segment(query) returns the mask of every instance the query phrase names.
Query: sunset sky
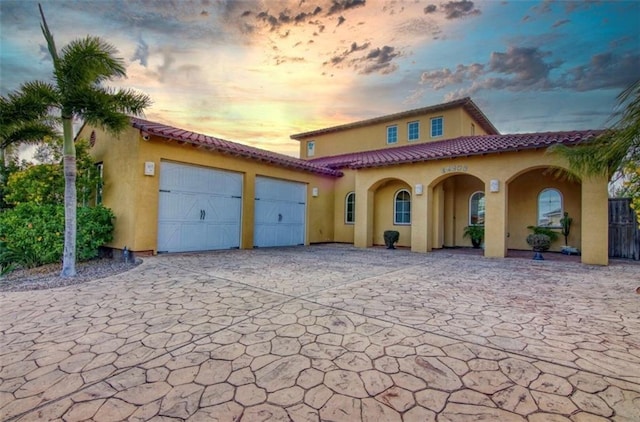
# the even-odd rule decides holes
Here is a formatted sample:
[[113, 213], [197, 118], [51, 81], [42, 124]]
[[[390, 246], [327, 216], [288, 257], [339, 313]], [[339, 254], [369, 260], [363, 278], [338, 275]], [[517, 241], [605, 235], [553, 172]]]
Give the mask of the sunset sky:
[[[304, 0], [244, 1], [224, 0], [140, 0], [41, 0], [48, 22], [59, 49], [71, 40], [88, 35], [100, 36], [117, 47], [126, 62], [128, 78], [110, 85], [134, 88], [148, 94], [154, 102], [144, 115], [151, 120], [295, 156], [299, 145], [288, 137], [292, 134], [440, 103], [469, 95], [502, 133], [601, 128], [608, 124], [617, 94], [640, 76], [640, 1], [532, 1]], [[0, 93], [4, 95], [28, 80], [51, 78], [51, 63], [40, 28], [36, 0], [1, 0], [0, 5]]]

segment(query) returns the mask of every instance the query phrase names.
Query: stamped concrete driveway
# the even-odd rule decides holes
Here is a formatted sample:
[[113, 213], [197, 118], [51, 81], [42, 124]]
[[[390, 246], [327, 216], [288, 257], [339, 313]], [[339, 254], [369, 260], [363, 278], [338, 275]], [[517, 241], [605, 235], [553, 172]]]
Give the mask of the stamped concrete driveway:
[[616, 262], [608, 267], [593, 267], [574, 263], [512, 259], [497, 260], [440, 253], [424, 255], [401, 250], [359, 249], [335, 244], [300, 248], [236, 251], [152, 257], [128, 273], [94, 282], [52, 290], [0, 294], [0, 418], [4, 420], [73, 420], [346, 421], [633, 421], [640, 421], [640, 296], [634, 292], [640, 284], [640, 265]]

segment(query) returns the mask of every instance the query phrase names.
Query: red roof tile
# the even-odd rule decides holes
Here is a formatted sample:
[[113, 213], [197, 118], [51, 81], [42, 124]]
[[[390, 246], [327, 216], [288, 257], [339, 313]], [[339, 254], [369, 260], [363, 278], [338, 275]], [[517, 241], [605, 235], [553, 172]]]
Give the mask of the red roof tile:
[[398, 147], [318, 158], [309, 160], [318, 165], [335, 169], [346, 168], [353, 169], [384, 166], [407, 163], [412, 163], [450, 158], [544, 148], [557, 144], [573, 145], [593, 139], [603, 132], [598, 130], [589, 130], [587, 131], [557, 132], [518, 134], [468, 136], [433, 142], [426, 142]]
[[272, 152], [217, 138], [138, 118], [132, 116], [132, 123], [133, 127], [150, 134], [175, 141], [188, 143], [197, 146], [201, 146], [221, 153], [260, 161], [279, 166], [320, 174], [338, 177], [343, 175], [340, 171], [307, 161], [285, 155]]
[[307, 138], [324, 134], [357, 128], [385, 122], [414, 117], [430, 113], [434, 113], [460, 107], [467, 111], [484, 130], [488, 134], [499, 134], [499, 132], [486, 116], [471, 99], [469, 96], [464, 98], [441, 104], [411, 110], [392, 114], [355, 122], [336, 126], [307, 132], [291, 135], [291, 139], [302, 140]]

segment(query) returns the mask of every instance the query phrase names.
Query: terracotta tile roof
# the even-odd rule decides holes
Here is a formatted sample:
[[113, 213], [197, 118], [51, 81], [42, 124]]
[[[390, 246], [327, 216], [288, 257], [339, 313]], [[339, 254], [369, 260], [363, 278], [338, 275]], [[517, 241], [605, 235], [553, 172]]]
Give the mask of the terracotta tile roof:
[[283, 167], [320, 174], [338, 177], [343, 175], [340, 171], [333, 169], [314, 163], [289, 156], [272, 152], [210, 136], [205, 135], [146, 120], [134, 117], [131, 117], [133, 127], [150, 134], [163, 138], [206, 148], [225, 154], [259, 161]]
[[586, 130], [588, 131], [554, 132], [519, 134], [468, 136], [433, 142], [426, 142], [398, 147], [319, 158], [310, 161], [316, 164], [336, 169], [345, 168], [350, 168], [354, 169], [386, 166], [398, 164], [419, 162], [469, 156], [544, 148], [557, 144], [573, 145], [593, 139], [603, 132], [598, 130]]
[[328, 133], [336, 132], [365, 126], [418, 116], [431, 113], [435, 113], [459, 107], [464, 108], [488, 134], [499, 134], [499, 132], [486, 116], [471, 99], [469, 96], [461, 99], [441, 104], [411, 110], [360, 121], [336, 126], [307, 132], [291, 135], [291, 139], [300, 140]]

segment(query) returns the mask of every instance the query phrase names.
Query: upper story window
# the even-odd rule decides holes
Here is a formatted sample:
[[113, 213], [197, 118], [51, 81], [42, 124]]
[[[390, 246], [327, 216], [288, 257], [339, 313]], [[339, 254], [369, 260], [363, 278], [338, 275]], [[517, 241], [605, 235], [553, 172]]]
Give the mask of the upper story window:
[[479, 191], [474, 193], [470, 196], [469, 205], [469, 225], [484, 225], [485, 219], [485, 196], [484, 192]]
[[561, 194], [557, 189], [547, 188], [542, 190], [538, 196], [538, 218], [537, 225], [541, 227], [557, 228], [561, 228], [562, 226], [560, 221], [563, 216], [563, 203]]
[[392, 125], [394, 126], [388, 126], [387, 129], [387, 144], [393, 144], [397, 143], [398, 139], [398, 129], [397, 125]]
[[345, 201], [345, 224], [355, 224], [355, 192], [351, 192], [347, 194]]
[[472, 136], [475, 135], [475, 124], [473, 123], [471, 123], [471, 134]]
[[313, 157], [315, 153], [315, 141], [308, 141], [307, 144], [307, 157]]
[[417, 121], [413, 122], [409, 122], [407, 126], [408, 137], [408, 141], [414, 141], [419, 139], [420, 137], [420, 130], [419, 123], [420, 122]]
[[397, 192], [394, 199], [394, 224], [403, 225], [407, 225], [411, 223], [411, 196], [408, 191], [403, 189]]
[[443, 135], [443, 117], [437, 117], [431, 119], [431, 137], [439, 137]]

